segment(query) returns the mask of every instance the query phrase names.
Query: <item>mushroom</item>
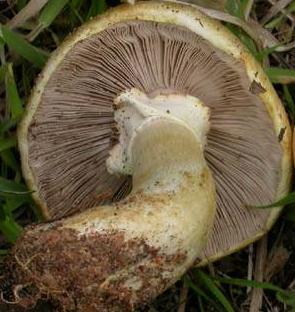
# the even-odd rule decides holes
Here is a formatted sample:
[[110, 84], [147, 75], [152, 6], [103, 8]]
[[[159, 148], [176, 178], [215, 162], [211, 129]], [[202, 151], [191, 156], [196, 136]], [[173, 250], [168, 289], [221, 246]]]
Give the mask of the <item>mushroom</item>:
[[19, 142], [24, 176], [45, 218], [58, 220], [28, 228], [15, 246], [7, 263], [7, 274], [13, 281], [13, 297], [21, 306], [29, 306], [45, 295], [69, 310], [74, 308], [78, 311], [126, 311], [150, 301], [172, 284], [193, 264], [201, 265], [224, 256], [247, 245], [260, 237], [272, 226], [282, 209], [261, 210], [247, 209], [247, 205], [267, 204], [288, 193], [291, 173], [291, 131], [285, 111], [269, 80], [259, 65], [236, 38], [220, 24], [187, 4], [149, 1], [118, 7], [84, 25], [74, 34], [70, 36], [52, 56], [37, 82], [19, 130]]

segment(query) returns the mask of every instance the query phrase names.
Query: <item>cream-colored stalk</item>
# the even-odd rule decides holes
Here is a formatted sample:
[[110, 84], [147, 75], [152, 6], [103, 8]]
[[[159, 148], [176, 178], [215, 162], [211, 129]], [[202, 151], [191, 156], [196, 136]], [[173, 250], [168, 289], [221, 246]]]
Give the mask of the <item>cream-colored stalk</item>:
[[[191, 96], [169, 95], [163, 95], [150, 99], [140, 92], [134, 89], [129, 92], [125, 92], [116, 99], [115, 103], [118, 108], [115, 115], [120, 134], [120, 143], [114, 147], [107, 162], [109, 171], [115, 174], [131, 174], [133, 178], [133, 188], [131, 193], [126, 199], [114, 206], [106, 206], [93, 209], [69, 219], [63, 225], [77, 230], [83, 234], [94, 231], [107, 231], [111, 230], [124, 231], [126, 239], [143, 239], [149, 245], [159, 249], [166, 255], [184, 254], [185, 260], [168, 273], [172, 284], [191, 266], [207, 241], [207, 237], [213, 221], [215, 209], [215, 191], [212, 177], [205, 160], [203, 148], [206, 140], [206, 134], [209, 127], [209, 110], [201, 104], [199, 100]], [[130, 285], [136, 279], [132, 273], [133, 267], [127, 267], [108, 278], [110, 280], [116, 279], [117, 275], [125, 274], [131, 278]], [[143, 264], [148, 265], [148, 259], [144, 259]], [[174, 117], [177, 113], [179, 118]]]
[[[122, 309], [132, 310], [136, 306], [152, 299], [180, 278], [183, 273], [192, 265], [205, 245], [213, 222], [215, 209], [215, 191], [213, 179], [204, 158], [204, 147], [209, 126], [209, 111], [194, 97], [182, 95], [159, 95], [152, 99], [135, 89], [122, 94], [114, 101], [117, 108], [115, 116], [120, 134], [119, 142], [113, 149], [107, 162], [108, 170], [115, 174], [131, 174], [133, 179], [133, 188], [128, 197], [118, 203], [94, 208], [58, 222], [40, 226], [24, 235], [23, 240], [32, 240], [32, 236], [38, 236], [39, 243], [35, 242], [36, 246], [31, 253], [37, 254], [45, 243], [54, 245], [42, 260], [29, 260], [31, 268], [26, 267], [26, 274], [38, 268], [33, 274], [38, 284], [41, 280], [43, 289], [49, 288], [48, 283], [56, 292], [48, 291], [55, 300], [62, 301], [59, 297], [60, 286], [70, 276], [75, 275], [76, 262], [83, 261], [82, 269], [79, 267], [79, 279], [88, 266], [93, 266], [93, 272], [99, 272], [99, 278], [94, 274], [83, 278], [83, 291], [79, 290], [79, 294], [71, 293], [76, 299], [76, 310], [82, 311], [116, 311]], [[64, 257], [70, 261], [66, 266], [66, 273], [61, 277], [60, 270], [51, 268], [48, 262], [58, 262]], [[88, 256], [101, 245], [105, 245], [107, 251], [103, 258], [107, 262]], [[66, 233], [74, 236], [74, 240], [64, 242], [62, 236]], [[78, 278], [72, 281], [77, 289], [81, 288]], [[77, 255], [75, 248], [83, 249], [83, 256]], [[58, 253], [58, 257], [51, 258], [54, 252]], [[28, 263], [27, 259], [22, 259], [21, 263]], [[112, 298], [111, 302], [107, 302], [108, 295]], [[86, 290], [96, 295], [91, 297]]]

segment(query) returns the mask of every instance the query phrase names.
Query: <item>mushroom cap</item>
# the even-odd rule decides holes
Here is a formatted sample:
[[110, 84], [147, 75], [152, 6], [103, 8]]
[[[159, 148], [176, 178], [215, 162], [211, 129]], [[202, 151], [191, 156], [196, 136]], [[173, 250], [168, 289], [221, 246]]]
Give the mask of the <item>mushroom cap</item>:
[[119, 199], [127, 194], [130, 189], [130, 179], [111, 175], [107, 172], [105, 161], [116, 137], [112, 100], [125, 89], [136, 87], [151, 96], [166, 92], [188, 94], [198, 98], [211, 109], [211, 128], [206, 149], [206, 158], [215, 178], [217, 193], [217, 214], [210, 240], [204, 250], [199, 263], [203, 264], [234, 252], [261, 237], [272, 226], [282, 209], [278, 208], [269, 210], [247, 209], [246, 205], [266, 204], [281, 198], [289, 191], [291, 176], [291, 132], [287, 116], [280, 100], [259, 64], [234, 35], [219, 23], [189, 5], [177, 3], [148, 1], [117, 7], [83, 25], [62, 44], [52, 55], [38, 79], [29, 101], [25, 115], [20, 125], [18, 134], [23, 173], [29, 187], [45, 218], [53, 219], [109, 201]]

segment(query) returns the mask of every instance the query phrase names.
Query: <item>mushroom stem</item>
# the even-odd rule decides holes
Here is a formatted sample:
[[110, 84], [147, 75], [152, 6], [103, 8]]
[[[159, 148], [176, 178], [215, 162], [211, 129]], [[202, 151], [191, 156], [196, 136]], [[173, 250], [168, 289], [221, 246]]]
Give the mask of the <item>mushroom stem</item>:
[[[107, 164], [110, 171], [114, 173], [133, 174], [133, 190], [125, 199], [111, 205], [98, 207], [59, 221], [36, 226], [27, 230], [15, 246], [7, 263], [14, 280], [14, 295], [20, 305], [27, 306], [45, 295], [62, 305], [65, 310], [88, 311], [129, 311], [140, 305], [150, 301], [179, 279], [184, 272], [195, 262], [205, 244], [214, 219], [215, 205], [215, 191], [212, 177], [204, 158], [203, 149], [208, 128], [208, 110], [194, 97], [178, 95], [161, 95], [151, 99], [135, 89], [120, 95], [116, 100], [117, 109], [115, 115], [120, 133], [120, 142], [111, 152]], [[175, 101], [180, 104], [173, 112]]]

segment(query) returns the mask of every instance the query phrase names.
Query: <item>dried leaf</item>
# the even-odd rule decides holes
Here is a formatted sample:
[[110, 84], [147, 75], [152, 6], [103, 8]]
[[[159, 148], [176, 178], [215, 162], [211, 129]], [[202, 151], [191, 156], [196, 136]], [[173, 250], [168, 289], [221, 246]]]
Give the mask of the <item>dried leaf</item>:
[[278, 246], [271, 255], [269, 255], [265, 269], [265, 280], [268, 281], [276, 274], [280, 272], [284, 267], [290, 256], [290, 252], [285, 248], [282, 246]]
[[255, 95], [260, 95], [258, 94], [265, 93], [266, 91], [265, 87], [264, 89], [263, 87], [260, 83], [254, 80], [253, 80], [249, 88], [249, 91]]

